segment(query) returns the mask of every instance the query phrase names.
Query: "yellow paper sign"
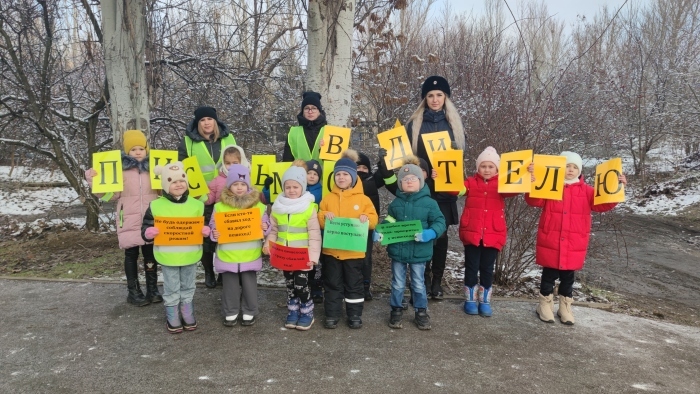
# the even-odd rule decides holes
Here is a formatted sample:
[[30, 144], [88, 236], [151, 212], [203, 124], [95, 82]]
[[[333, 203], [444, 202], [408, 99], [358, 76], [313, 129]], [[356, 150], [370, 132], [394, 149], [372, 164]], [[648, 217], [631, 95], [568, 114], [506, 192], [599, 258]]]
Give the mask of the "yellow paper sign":
[[188, 181], [189, 193], [190, 197], [198, 197], [209, 193], [209, 189], [200, 167], [196, 156], [191, 156], [182, 161]]
[[323, 161], [323, 178], [321, 181], [323, 182], [322, 187], [322, 197], [329, 193], [332, 188], [334, 184], [334, 169], [336, 162], [334, 161]]
[[273, 182], [270, 188], [270, 197], [271, 203], [275, 201], [278, 195], [283, 194], [283, 187], [281, 181], [281, 179], [285, 171], [291, 166], [292, 162], [283, 162], [279, 163], [272, 163], [268, 165], [270, 174], [273, 178]]
[[528, 168], [532, 161], [533, 150], [522, 150], [524, 151], [509, 152], [501, 155], [498, 180], [498, 193], [529, 193], [531, 190], [531, 177]]
[[464, 186], [464, 175], [463, 150], [449, 150], [447, 151], [440, 151], [434, 152], [434, 159], [436, 164], [434, 168], [437, 172], [437, 177], [434, 182], [436, 192], [460, 191]]
[[276, 159], [275, 155], [252, 155], [251, 162], [251, 178], [252, 184], [258, 191], [262, 192], [264, 185], [265, 180], [270, 176], [269, 169], [269, 164], [275, 163]]
[[623, 184], [619, 182], [619, 177], [622, 173], [622, 163], [620, 158], [615, 158], [600, 164], [596, 166], [595, 184], [594, 205], [606, 203], [622, 202], [625, 201], [625, 189]]
[[396, 119], [394, 126], [394, 128], [398, 128], [398, 127], [402, 126], [401, 121], [400, 123], [399, 119]]
[[324, 126], [323, 139], [323, 145], [320, 149], [319, 159], [324, 160], [333, 160], [337, 161], [341, 156], [342, 152], [348, 149], [350, 142], [351, 129], [328, 125]]
[[433, 167], [437, 166], [433, 158], [434, 152], [441, 151], [452, 150], [451, 145], [451, 140], [448, 131], [440, 131], [440, 132], [424, 134], [421, 135], [430, 162]]
[[154, 168], [158, 165], [164, 166], [162, 165], [168, 164], [172, 162], [176, 162], [178, 157], [178, 152], [171, 150], [149, 150], [149, 164], [151, 184], [151, 189], [162, 189], [161, 181], [160, 176], [154, 173]]
[[259, 208], [253, 208], [251, 209], [239, 210], [219, 213], [215, 213], [216, 230], [220, 233], [218, 240], [219, 244], [257, 240], [264, 238], [261, 223], [261, 217]]
[[204, 224], [204, 216], [198, 217], [154, 217], [154, 226], [159, 229], [159, 233], [154, 240], [154, 245], [159, 246], [163, 245], [172, 246], [178, 246], [203, 245], [202, 228]]
[[400, 126], [391, 130], [383, 132], [377, 135], [378, 142], [381, 147], [387, 150], [387, 154], [384, 159], [388, 170], [400, 167], [404, 164], [404, 159], [405, 157], [413, 154], [410, 142], [407, 135], [406, 130], [404, 126]]
[[562, 200], [565, 176], [566, 158], [563, 156], [539, 155], [534, 155], [534, 168], [535, 182], [531, 184], [530, 196], [534, 198], [557, 200]]
[[93, 162], [92, 167], [98, 174], [93, 178], [92, 189], [92, 193], [98, 193], [119, 192], [123, 190], [123, 176], [121, 155], [121, 151], [117, 150], [93, 153]]

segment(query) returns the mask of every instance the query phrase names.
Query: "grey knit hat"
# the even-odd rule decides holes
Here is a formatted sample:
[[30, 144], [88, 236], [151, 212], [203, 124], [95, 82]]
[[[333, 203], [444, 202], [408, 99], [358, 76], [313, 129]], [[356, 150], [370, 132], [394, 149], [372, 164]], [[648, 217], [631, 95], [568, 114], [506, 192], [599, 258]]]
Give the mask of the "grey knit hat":
[[292, 166], [284, 172], [282, 179], [282, 187], [284, 190], [284, 185], [286, 181], [290, 180], [298, 182], [302, 187], [302, 193], [306, 192], [307, 186], [307, 174], [305, 169], [301, 167], [296, 166]]
[[419, 190], [423, 188], [425, 181], [423, 174], [423, 170], [418, 166], [414, 164], [404, 164], [399, 170], [397, 175], [398, 177], [398, 188], [403, 191], [402, 181], [404, 177], [411, 175], [416, 176], [419, 180], [420, 185]]

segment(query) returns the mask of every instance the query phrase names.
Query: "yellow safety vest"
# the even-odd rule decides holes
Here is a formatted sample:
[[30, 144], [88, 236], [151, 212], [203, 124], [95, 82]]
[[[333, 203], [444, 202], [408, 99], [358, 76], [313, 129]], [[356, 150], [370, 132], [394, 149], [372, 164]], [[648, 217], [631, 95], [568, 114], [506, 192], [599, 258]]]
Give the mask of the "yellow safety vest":
[[318, 205], [312, 203], [304, 212], [293, 214], [285, 214], [271, 213], [276, 220], [278, 228], [277, 243], [286, 246], [301, 248], [308, 248], [309, 244], [308, 226], [308, 222], [317, 206]]
[[[184, 266], [194, 264], [201, 260], [203, 249], [202, 245], [173, 246], [161, 245], [154, 245], [154, 256], [157, 262], [166, 266]], [[182, 203], [175, 203], [162, 196], [150, 203], [150, 207], [153, 217], [199, 217], [204, 215], [204, 204], [199, 200], [189, 197]]]
[[291, 152], [295, 159], [301, 159], [308, 161], [312, 159], [319, 160], [320, 148], [320, 142], [323, 137], [324, 127], [321, 128], [314, 145], [313, 152], [309, 149], [304, 133], [304, 128], [301, 126], [296, 126], [291, 128], [288, 137], [288, 142]]
[[218, 175], [216, 165], [222, 162], [223, 153], [227, 147], [236, 144], [235, 138], [231, 133], [227, 136], [220, 139], [221, 148], [219, 157], [215, 163], [206, 147], [204, 141], [200, 141], [194, 142], [190, 137], [186, 136], [185, 137], [186, 150], [189, 157], [196, 156], [206, 182], [208, 183]]
[[[256, 260], [262, 256], [262, 239], [249, 241], [225, 243], [226, 244], [218, 243], [216, 252], [219, 259], [224, 262], [234, 264], [247, 263]], [[221, 202], [215, 204], [214, 208], [216, 213], [230, 212], [240, 210], [239, 208], [235, 208]], [[254, 207], [259, 209], [261, 218], [266, 210], [266, 206], [259, 201]]]

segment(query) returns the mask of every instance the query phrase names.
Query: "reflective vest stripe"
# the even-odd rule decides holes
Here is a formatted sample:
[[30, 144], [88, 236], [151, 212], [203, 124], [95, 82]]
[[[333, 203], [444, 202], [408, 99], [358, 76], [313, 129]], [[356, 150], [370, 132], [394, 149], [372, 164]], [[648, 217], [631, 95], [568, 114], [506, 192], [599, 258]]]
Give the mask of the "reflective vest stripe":
[[169, 253], [184, 253], [196, 251], [201, 247], [196, 245], [182, 246], [178, 246], [158, 245], [154, 245], [154, 252]]
[[278, 226], [278, 232], [297, 233], [295, 234], [306, 233], [307, 231], [307, 227], [300, 227], [285, 225], [282, 225]]
[[302, 240], [287, 240], [286, 238], [278, 237], [277, 242], [279, 244], [292, 247], [303, 247], [308, 248], [308, 239]]
[[[282, 245], [294, 247], [304, 247], [308, 248], [309, 243], [309, 239], [307, 224], [317, 206], [313, 202], [304, 212], [289, 214], [272, 213], [278, 225], [278, 237], [276, 242]], [[303, 232], [299, 230], [303, 228]]]
[[254, 241], [235, 242], [223, 244], [218, 244], [218, 250], [225, 251], [235, 251], [246, 250], [251, 249], [262, 248], [262, 240], [252, 240]]
[[228, 146], [237, 144], [232, 134], [220, 139], [220, 154], [216, 162], [214, 161], [206, 147], [204, 141], [200, 141], [194, 142], [190, 137], [185, 136], [186, 151], [187, 151], [189, 157], [196, 156], [206, 182], [209, 182], [215, 178], [218, 174], [216, 167], [218, 163], [222, 162], [222, 157], [223, 153]]
[[323, 137], [324, 126], [321, 128], [314, 144], [313, 151], [310, 150], [304, 134], [304, 130], [302, 126], [296, 126], [291, 128], [288, 137], [288, 142], [291, 152], [295, 159], [301, 159], [308, 161], [312, 159], [319, 160], [320, 148], [320, 142]]

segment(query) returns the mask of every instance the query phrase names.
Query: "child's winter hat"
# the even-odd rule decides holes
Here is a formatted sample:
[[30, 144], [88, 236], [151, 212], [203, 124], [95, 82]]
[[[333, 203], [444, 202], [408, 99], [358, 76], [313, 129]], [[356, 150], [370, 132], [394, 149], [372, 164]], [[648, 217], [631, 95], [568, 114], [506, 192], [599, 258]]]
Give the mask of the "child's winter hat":
[[425, 179], [423, 174], [423, 170], [420, 166], [420, 160], [415, 156], [407, 156], [404, 160], [404, 164], [399, 170], [397, 174], [398, 182], [398, 186], [399, 190], [403, 191], [402, 185], [402, 181], [404, 177], [411, 175], [418, 177], [420, 185], [419, 190], [422, 189], [425, 183]]
[[319, 93], [311, 91], [307, 91], [302, 94], [301, 110], [303, 111], [304, 107], [308, 105], [314, 105], [320, 111], [324, 111], [320, 101], [322, 97]]
[[424, 170], [426, 174], [430, 174], [431, 173], [429, 164], [428, 163], [425, 159], [421, 158], [419, 158], [419, 167], [423, 170]]
[[308, 170], [308, 171], [312, 171], [316, 172], [319, 178], [319, 179], [323, 179], [322, 176], [322, 168], [320, 164], [317, 160], [312, 159], [306, 162]]
[[356, 161], [356, 163], [359, 167], [359, 165], [363, 165], [367, 167], [370, 172], [371, 172], [372, 168], [371, 162], [368, 156], [360, 152], [358, 152], [359, 160]]
[[252, 190], [250, 179], [250, 169], [245, 166], [241, 164], [232, 164], [228, 169], [228, 173], [226, 181], [226, 189], [229, 189], [232, 184], [236, 182], [244, 182], [247, 186], [248, 190]]
[[498, 168], [500, 164], [500, 157], [494, 147], [489, 146], [476, 158], [476, 164], [477, 170], [482, 162], [491, 162], [495, 164], [496, 168]]
[[435, 90], [439, 90], [445, 93], [449, 97], [451, 93], [450, 87], [448, 81], [444, 77], [438, 76], [430, 76], [423, 82], [422, 86], [421, 95], [421, 99], [425, 98], [428, 92]]
[[579, 170], [579, 175], [580, 175], [583, 168], [582, 162], [582, 158], [577, 153], [569, 151], [564, 151], [559, 155], [566, 157], [566, 164], [572, 164], [576, 165]]
[[341, 171], [347, 172], [351, 177], [352, 181], [351, 186], [354, 187], [357, 181], [357, 165], [355, 161], [347, 157], [343, 157], [337, 161], [334, 167], [334, 173], [338, 174], [337, 173]]
[[290, 180], [298, 182], [302, 187], [302, 193], [306, 191], [307, 186], [307, 182], [306, 177], [307, 177], [306, 170], [302, 167], [296, 166], [292, 166], [284, 172], [281, 182], [283, 187], [286, 181]]
[[148, 146], [146, 136], [139, 130], [126, 130], [123, 135], [123, 142], [124, 152], [128, 154], [131, 149], [135, 146], [140, 146], [144, 148], [148, 151]]
[[195, 121], [195, 125], [203, 118], [208, 117], [213, 118], [213, 119], [218, 121], [217, 113], [215, 108], [207, 106], [201, 106], [194, 110]]
[[179, 179], [183, 179], [187, 182], [187, 177], [182, 162], [178, 161], [161, 166], [156, 166], [153, 172], [161, 177], [161, 184], [162, 188], [165, 192], [169, 192], [169, 188], [171, 184], [175, 181]]
[[217, 168], [226, 175], [228, 175], [228, 170], [224, 164], [224, 157], [228, 150], [230, 154], [232, 149], [235, 149], [238, 153], [240, 157], [240, 164], [249, 169], [251, 165], [245, 155], [243, 148], [239, 146], [235, 145], [228, 145], [221, 153], [221, 158], [217, 164]]

